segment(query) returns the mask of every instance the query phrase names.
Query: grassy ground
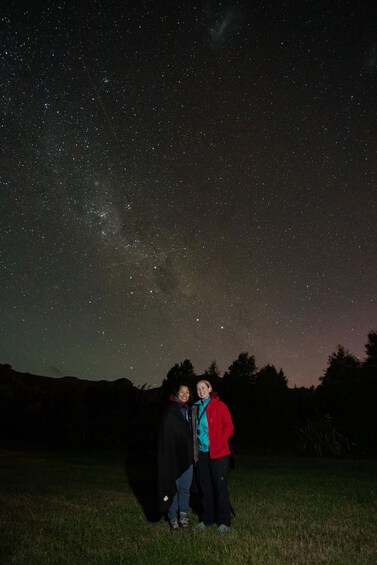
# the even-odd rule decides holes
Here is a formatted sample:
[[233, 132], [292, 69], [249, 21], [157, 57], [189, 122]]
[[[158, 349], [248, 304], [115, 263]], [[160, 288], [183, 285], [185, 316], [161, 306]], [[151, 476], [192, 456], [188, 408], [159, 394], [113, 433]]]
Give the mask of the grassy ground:
[[377, 564], [377, 461], [321, 461], [293, 458], [238, 457], [236, 469], [231, 472], [230, 485], [231, 500], [236, 513], [230, 534], [220, 534], [213, 528], [197, 533], [193, 527], [199, 522], [195, 513], [191, 514], [192, 529], [188, 532], [170, 533], [165, 520], [157, 520], [153, 510], [152, 480], [154, 476], [153, 460], [134, 456], [126, 461], [121, 453], [56, 451], [42, 452], [0, 451], [0, 564], [107, 564], [150, 565], [154, 563], [207, 564], [266, 564], [270, 565], [299, 564]]

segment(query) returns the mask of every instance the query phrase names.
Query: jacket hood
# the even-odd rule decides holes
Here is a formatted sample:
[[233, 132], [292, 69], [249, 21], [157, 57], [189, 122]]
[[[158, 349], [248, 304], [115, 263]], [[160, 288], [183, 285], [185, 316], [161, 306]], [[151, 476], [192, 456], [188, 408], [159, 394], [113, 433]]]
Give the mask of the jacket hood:
[[190, 406], [190, 402], [184, 403], [178, 398], [173, 394], [171, 394], [169, 398], [169, 401], [177, 404], [185, 408], [189, 407]]

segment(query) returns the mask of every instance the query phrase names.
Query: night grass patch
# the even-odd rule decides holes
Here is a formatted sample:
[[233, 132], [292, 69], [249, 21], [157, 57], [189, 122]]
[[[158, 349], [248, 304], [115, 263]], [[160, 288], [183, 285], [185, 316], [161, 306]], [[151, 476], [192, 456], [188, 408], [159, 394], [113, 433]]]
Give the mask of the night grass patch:
[[118, 564], [137, 565], [176, 562], [178, 554], [180, 564], [206, 563], [226, 565], [235, 564], [327, 564], [373, 564], [377, 562], [377, 543], [375, 533], [377, 529], [377, 461], [313, 460], [297, 458], [238, 456], [236, 469], [230, 473], [229, 486], [231, 501], [235, 511], [231, 533], [219, 534], [214, 526], [202, 532], [194, 531], [199, 519], [195, 512], [190, 513], [191, 531], [170, 533], [166, 520], [148, 517], [154, 502], [154, 474], [153, 457], [126, 457], [123, 452], [54, 450], [49, 452], [9, 452], [0, 454], [0, 562], [20, 564]]

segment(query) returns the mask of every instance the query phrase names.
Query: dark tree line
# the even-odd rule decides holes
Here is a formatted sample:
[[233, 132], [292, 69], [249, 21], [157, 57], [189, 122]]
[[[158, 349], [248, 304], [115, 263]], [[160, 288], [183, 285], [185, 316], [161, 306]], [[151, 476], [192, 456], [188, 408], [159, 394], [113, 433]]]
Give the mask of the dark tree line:
[[222, 377], [214, 361], [204, 375], [195, 375], [193, 366], [187, 359], [170, 370], [162, 386], [166, 397], [180, 381], [184, 380], [194, 387], [200, 377], [209, 379], [231, 410], [235, 425], [234, 443], [243, 450], [267, 449], [276, 451], [283, 449], [313, 456], [330, 456], [369, 455], [377, 453], [377, 332], [370, 332], [366, 346], [366, 359], [362, 362], [341, 346], [329, 357], [328, 366], [317, 387], [289, 388], [287, 379], [282, 370], [278, 370], [272, 365], [267, 365], [258, 370], [254, 356], [244, 352], [234, 361]]
[[159, 420], [169, 396], [179, 382], [186, 381], [195, 392], [196, 381], [206, 377], [230, 408], [235, 424], [234, 447], [241, 451], [269, 450], [277, 452], [283, 450], [313, 456], [325, 456], [376, 455], [377, 448], [377, 332], [371, 332], [368, 336], [365, 361], [361, 361], [341, 346], [329, 357], [328, 366], [317, 387], [289, 388], [286, 376], [272, 365], [257, 368], [254, 356], [242, 352], [222, 377], [215, 361], [202, 375], [197, 375], [191, 362], [187, 359], [171, 368], [160, 388], [135, 387], [127, 378], [116, 381], [87, 381], [69, 377], [58, 379], [18, 373], [8, 365], [0, 365], [0, 439], [2, 446], [18, 442], [43, 445], [62, 446], [120, 447], [126, 449], [154, 450]]

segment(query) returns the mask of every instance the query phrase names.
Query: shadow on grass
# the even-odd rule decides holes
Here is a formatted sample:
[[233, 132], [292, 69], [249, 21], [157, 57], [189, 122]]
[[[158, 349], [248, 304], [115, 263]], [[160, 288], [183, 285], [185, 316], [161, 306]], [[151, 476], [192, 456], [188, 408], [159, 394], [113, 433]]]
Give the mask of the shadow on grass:
[[142, 509], [146, 518], [150, 522], [158, 522], [163, 516], [157, 511], [157, 457], [155, 453], [151, 452], [140, 452], [133, 450], [127, 454], [125, 461], [125, 472], [130, 486]]
[[[157, 454], [152, 452], [140, 452], [133, 450], [128, 453], [125, 460], [125, 472], [130, 486], [141, 507], [146, 518], [150, 522], [158, 522], [164, 517], [157, 509], [158, 504], [157, 485]], [[195, 473], [191, 489], [190, 500], [190, 508], [194, 514], [200, 515], [201, 509], [199, 489], [196, 479]]]

